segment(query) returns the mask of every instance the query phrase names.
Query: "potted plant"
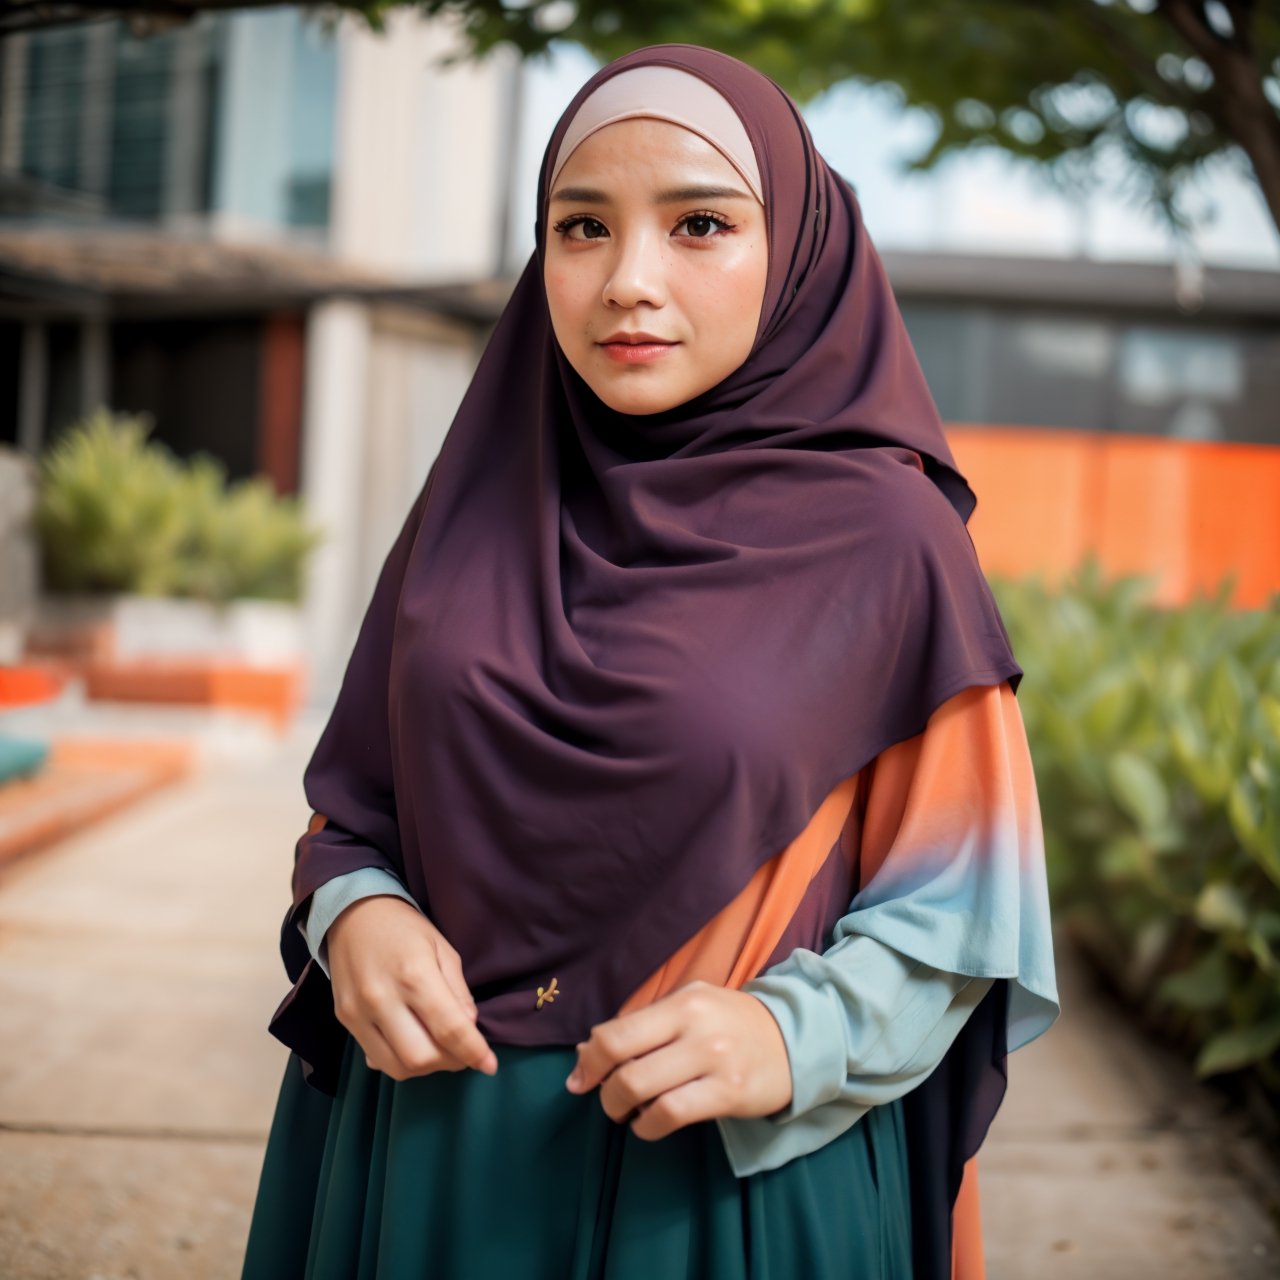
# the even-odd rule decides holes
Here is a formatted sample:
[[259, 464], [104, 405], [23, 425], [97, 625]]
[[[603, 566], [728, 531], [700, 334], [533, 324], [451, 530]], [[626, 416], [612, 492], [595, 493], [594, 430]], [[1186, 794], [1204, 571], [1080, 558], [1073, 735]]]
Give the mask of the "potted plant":
[[184, 462], [149, 437], [152, 420], [100, 410], [62, 436], [43, 457], [35, 521], [42, 553], [44, 590], [30, 642], [38, 651], [58, 653], [82, 663], [93, 696], [136, 697], [143, 686], [162, 700], [198, 701], [219, 700], [209, 691], [216, 674], [237, 687], [255, 684], [254, 676], [300, 670], [301, 634], [298, 608], [306, 559], [320, 535], [306, 524], [296, 498], [277, 496], [264, 476], [229, 483], [222, 463], [204, 453]]

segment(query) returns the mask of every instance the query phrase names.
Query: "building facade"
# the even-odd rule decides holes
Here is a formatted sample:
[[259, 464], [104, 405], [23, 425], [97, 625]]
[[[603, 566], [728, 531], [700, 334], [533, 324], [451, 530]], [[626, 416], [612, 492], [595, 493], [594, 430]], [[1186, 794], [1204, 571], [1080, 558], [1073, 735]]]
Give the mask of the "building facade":
[[[446, 66], [460, 45], [453, 22], [397, 10], [378, 35], [352, 15], [326, 21], [295, 7], [215, 13], [140, 34], [116, 20], [53, 28], [0, 40], [0, 438], [34, 454], [94, 406], [154, 415], [154, 437], [180, 453], [213, 452], [235, 477], [264, 471], [282, 493], [300, 493], [328, 537], [314, 557], [305, 606], [315, 698], [332, 694], [383, 557], [444, 436], [490, 328], [529, 249], [528, 191], [548, 113], [573, 94], [584, 68], [523, 70], [511, 53]], [[1171, 265], [897, 251], [882, 254], [943, 418], [951, 422], [1075, 428], [1206, 440], [1280, 444], [1280, 275], [1217, 267], [1190, 274]]]
[[350, 15], [326, 22], [297, 7], [210, 14], [140, 36], [119, 20], [55, 27], [0, 42], [0, 438], [35, 454], [96, 405], [154, 416], [153, 437], [183, 455], [205, 450], [223, 460], [232, 478], [265, 471], [281, 492], [300, 493], [328, 536], [314, 557], [306, 603], [315, 695], [326, 697], [340, 673], [382, 557], [439, 447], [478, 354], [488, 316], [432, 297], [433, 284], [473, 287], [505, 271], [510, 150], [520, 73], [512, 56], [446, 68], [458, 42], [451, 22], [395, 13], [381, 36]]

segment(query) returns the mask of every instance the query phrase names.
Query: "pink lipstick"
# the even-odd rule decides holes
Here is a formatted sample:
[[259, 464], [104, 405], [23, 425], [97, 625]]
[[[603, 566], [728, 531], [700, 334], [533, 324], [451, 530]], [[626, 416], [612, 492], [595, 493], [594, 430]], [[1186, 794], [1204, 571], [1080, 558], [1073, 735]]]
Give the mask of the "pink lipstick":
[[646, 363], [660, 358], [680, 344], [643, 332], [625, 333], [621, 332], [611, 335], [597, 344], [609, 358], [624, 363], [633, 364]]

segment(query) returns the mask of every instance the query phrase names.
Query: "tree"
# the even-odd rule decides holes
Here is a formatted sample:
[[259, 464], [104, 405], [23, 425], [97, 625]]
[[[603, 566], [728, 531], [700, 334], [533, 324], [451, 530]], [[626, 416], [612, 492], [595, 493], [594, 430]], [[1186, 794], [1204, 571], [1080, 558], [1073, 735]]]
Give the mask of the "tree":
[[[390, 10], [408, 5], [431, 15], [459, 16], [473, 56], [510, 42], [528, 56], [545, 52], [554, 40], [572, 40], [605, 59], [641, 45], [669, 41], [702, 43], [742, 57], [772, 76], [803, 101], [847, 78], [895, 86], [902, 104], [925, 109], [937, 123], [936, 138], [911, 167], [927, 170], [948, 154], [986, 144], [1039, 163], [1065, 186], [1087, 183], [1107, 153], [1125, 155], [1132, 195], [1155, 203], [1179, 230], [1189, 226], [1183, 198], [1187, 181], [1213, 157], [1243, 155], [1280, 232], [1280, 0], [827, 0], [551, 0], [342, 0], [378, 27]], [[234, 0], [135, 0], [126, 10], [164, 14], [225, 6]], [[57, 4], [53, 9], [103, 12], [99, 5]], [[16, 0], [9, 13], [36, 6]]]

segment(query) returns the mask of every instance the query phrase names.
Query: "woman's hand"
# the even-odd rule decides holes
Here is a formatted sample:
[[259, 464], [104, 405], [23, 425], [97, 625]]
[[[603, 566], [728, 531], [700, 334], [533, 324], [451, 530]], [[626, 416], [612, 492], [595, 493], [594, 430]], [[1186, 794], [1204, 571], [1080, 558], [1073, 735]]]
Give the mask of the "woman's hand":
[[465, 981], [458, 953], [424, 914], [403, 899], [390, 894], [361, 898], [341, 912], [325, 932], [336, 1016], [364, 1049], [367, 1065], [399, 1080], [440, 1070], [457, 1071], [471, 1066], [491, 1075], [497, 1071], [497, 1058], [475, 1025], [476, 1006]]
[[608, 1116], [620, 1122], [627, 1121], [640, 1138], [655, 1140], [691, 1123], [719, 1116], [766, 1116], [786, 1107], [793, 1096], [787, 1049], [779, 1027], [764, 1003], [749, 993], [696, 980], [645, 1007], [594, 1026], [588, 1040], [578, 1046], [578, 1064], [565, 1083], [572, 1093], [583, 1092], [600, 1084], [600, 1101]]

